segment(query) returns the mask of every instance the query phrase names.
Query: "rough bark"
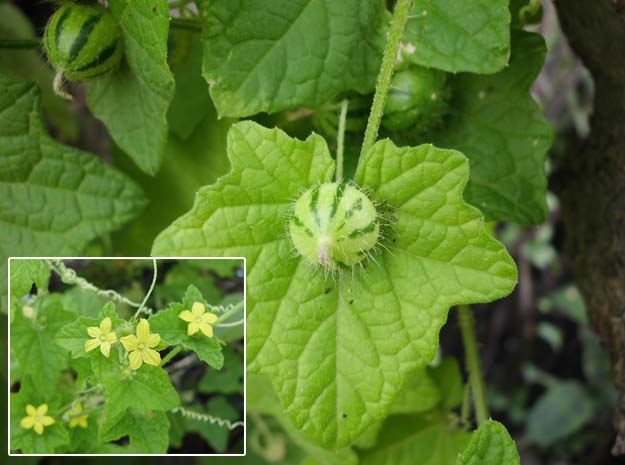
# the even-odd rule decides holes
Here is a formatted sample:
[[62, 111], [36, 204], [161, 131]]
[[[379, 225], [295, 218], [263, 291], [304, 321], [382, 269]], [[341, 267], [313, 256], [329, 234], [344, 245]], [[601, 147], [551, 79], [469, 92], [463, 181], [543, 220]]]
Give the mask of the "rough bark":
[[566, 232], [566, 252], [571, 261], [578, 285], [587, 303], [591, 322], [611, 356], [615, 384], [620, 393], [619, 407], [615, 417], [617, 436], [613, 454], [625, 454], [625, 11], [625, 0], [554, 0], [562, 27], [573, 49], [593, 75], [595, 86], [595, 99], [590, 135], [584, 141], [572, 144], [554, 180], [554, 186], [561, 200]]

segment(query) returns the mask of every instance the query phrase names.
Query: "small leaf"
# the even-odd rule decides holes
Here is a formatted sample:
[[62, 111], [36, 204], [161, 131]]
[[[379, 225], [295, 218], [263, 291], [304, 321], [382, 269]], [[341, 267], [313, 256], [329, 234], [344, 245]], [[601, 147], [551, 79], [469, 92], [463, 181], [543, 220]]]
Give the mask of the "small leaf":
[[[208, 338], [200, 331], [191, 336], [187, 334], [188, 323], [179, 317], [180, 313], [186, 310], [190, 310], [195, 302], [200, 302], [206, 304], [206, 302], [196, 287], [191, 285], [189, 286], [181, 303], [177, 302], [171, 303], [167, 309], [158, 312], [149, 319], [152, 332], [160, 334], [162, 340], [170, 345], [180, 345], [183, 349], [196, 352], [199, 358], [210, 366], [216, 369], [220, 369], [223, 364], [222, 346], [219, 340], [215, 337]], [[211, 308], [206, 307], [206, 311], [209, 312]]]
[[204, 32], [204, 75], [211, 85], [211, 95], [221, 116], [243, 117], [262, 112], [274, 113], [281, 110], [303, 106], [316, 107], [349, 90], [365, 93], [373, 90], [385, 42], [388, 16], [381, 1], [375, 0], [344, 0], [339, 2], [331, 0], [219, 0], [206, 2]]
[[406, 26], [401, 50], [400, 59], [422, 66], [441, 69], [450, 72], [467, 72], [486, 74], [497, 72], [507, 65], [510, 52], [510, 38], [509, 34], [510, 14], [508, 10], [508, 0], [480, 0], [468, 1], [446, 0], [415, 0], [412, 12]]
[[[56, 142], [45, 131], [40, 112], [39, 92], [32, 83], [15, 81], [0, 74], [0, 220], [3, 224], [3, 231], [0, 237], [0, 254], [4, 256], [43, 256], [47, 255], [66, 256], [79, 255], [90, 241], [101, 234], [116, 229], [136, 215], [144, 205], [145, 199], [139, 188], [128, 178], [92, 155]], [[0, 292], [6, 296], [7, 263], [5, 258], [0, 265]], [[5, 311], [6, 299], [2, 298], [2, 307]]]
[[197, 388], [200, 392], [211, 394], [215, 393], [228, 394], [232, 394], [236, 393], [243, 394], [243, 379], [244, 371], [243, 354], [227, 346], [223, 351], [224, 357], [223, 367], [219, 370], [208, 368], [201, 380], [199, 382]]
[[100, 428], [100, 440], [104, 442], [115, 441], [123, 437], [128, 436], [130, 441], [130, 447], [138, 453], [145, 454], [162, 454], [166, 453], [169, 445], [169, 433], [170, 423], [166, 413], [162, 412], [146, 412], [142, 413], [134, 410], [130, 410], [115, 416], [107, 416], [102, 424]]
[[34, 283], [39, 290], [47, 291], [50, 274], [50, 270], [45, 261], [34, 259], [11, 259], [11, 298], [17, 300], [29, 293]]
[[439, 403], [441, 397], [439, 389], [426, 368], [421, 368], [409, 375], [406, 383], [390, 408], [389, 413], [394, 414], [400, 414], [424, 412], [433, 408]]
[[457, 360], [453, 357], [445, 357], [440, 364], [434, 367], [428, 367], [428, 372], [435, 382], [441, 397], [441, 407], [447, 410], [451, 410], [457, 407], [462, 403], [464, 396], [464, 383], [462, 373]]
[[466, 448], [458, 458], [455, 465], [519, 465], [520, 461], [518, 453], [514, 442], [505, 428], [502, 424], [492, 420], [488, 420], [483, 424], [472, 434], [471, 439]]
[[126, 60], [119, 69], [93, 82], [88, 88], [87, 103], [94, 115], [105, 123], [115, 143], [128, 153], [135, 162], [144, 172], [153, 175], [157, 173], [161, 165], [168, 132], [166, 113], [174, 94], [174, 80], [167, 63], [167, 41], [169, 26], [169, 13], [167, 0], [110, 0], [109, 5], [112, 13], [121, 29], [124, 42]]

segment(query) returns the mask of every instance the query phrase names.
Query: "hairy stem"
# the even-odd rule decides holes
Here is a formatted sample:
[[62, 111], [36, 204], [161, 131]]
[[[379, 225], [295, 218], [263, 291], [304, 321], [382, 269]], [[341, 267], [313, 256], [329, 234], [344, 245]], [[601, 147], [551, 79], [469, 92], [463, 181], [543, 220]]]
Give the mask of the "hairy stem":
[[193, 19], [181, 18], [172, 17], [170, 20], [170, 26], [173, 28], [188, 30], [192, 31], [201, 32], [202, 28], [202, 24], [198, 21]]
[[379, 129], [395, 65], [400, 43], [408, 17], [409, 10], [412, 4], [412, 0], [398, 0], [396, 6], [387, 42], [384, 51], [380, 71], [378, 75], [374, 97], [365, 133], [360, 155], [361, 157], [369, 151], [377, 139]]
[[469, 373], [469, 381], [471, 385], [476, 416], [478, 426], [487, 421], [490, 416], [487, 403], [485, 383], [484, 383], [475, 330], [475, 324], [473, 314], [471, 309], [468, 305], [458, 306], [458, 320], [462, 336], [465, 352], [465, 359], [466, 367]]
[[165, 365], [175, 357], [181, 350], [180, 346], [176, 346], [168, 353], [166, 355], [162, 360], [160, 366], [164, 366]]
[[338, 130], [337, 141], [336, 164], [335, 178], [337, 182], [341, 181], [343, 177], [344, 157], [344, 142], [346, 122], [347, 113], [349, 101], [345, 98], [341, 103], [340, 109]]
[[0, 38], [0, 49], [12, 49], [17, 50], [38, 48], [41, 44], [41, 40], [37, 38], [23, 39], [10, 39]]
[[226, 320], [238, 312], [243, 308], [243, 302], [240, 302], [235, 305], [234, 305], [224, 313], [216, 320], [215, 325], [216, 326], [218, 325], [223, 326], [223, 324], [219, 324], [222, 322]]
[[152, 281], [150, 287], [134, 316], [136, 318], [143, 312], [149, 315], [153, 312], [150, 308], [146, 309], [145, 306], [146, 303], [153, 291], [156, 283], [158, 271], [157, 267], [157, 263], [155, 259], [153, 259], [153, 274]]

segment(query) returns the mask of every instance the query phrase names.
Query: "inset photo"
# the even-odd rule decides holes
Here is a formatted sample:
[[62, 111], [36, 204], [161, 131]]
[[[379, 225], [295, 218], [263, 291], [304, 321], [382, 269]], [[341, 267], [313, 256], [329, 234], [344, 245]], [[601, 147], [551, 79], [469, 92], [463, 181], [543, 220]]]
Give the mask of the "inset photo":
[[245, 448], [245, 259], [236, 258], [9, 258], [9, 265], [9, 419], [9, 455], [98, 455], [102, 454], [125, 455], [169, 454], [192, 455], [244, 455]]

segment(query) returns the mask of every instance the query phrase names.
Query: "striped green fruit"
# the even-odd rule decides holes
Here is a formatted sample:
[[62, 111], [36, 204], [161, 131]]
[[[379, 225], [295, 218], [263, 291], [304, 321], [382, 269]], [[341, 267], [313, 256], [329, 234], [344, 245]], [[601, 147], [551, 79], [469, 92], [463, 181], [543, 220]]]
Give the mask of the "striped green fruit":
[[316, 186], [303, 193], [296, 201], [293, 207], [289, 223], [289, 231], [291, 239], [300, 255], [315, 265], [319, 265], [329, 270], [337, 270], [343, 267], [355, 265], [367, 257], [370, 250], [374, 248], [379, 239], [379, 224], [377, 211], [372, 201], [352, 183], [325, 183]]
[[61, 71], [66, 78], [75, 81], [85, 81], [100, 76], [114, 69], [119, 63], [123, 55], [123, 44], [118, 26], [111, 14], [102, 6], [95, 4], [64, 3], [51, 17], [46, 27], [44, 37], [44, 47], [49, 60], [56, 70]]

